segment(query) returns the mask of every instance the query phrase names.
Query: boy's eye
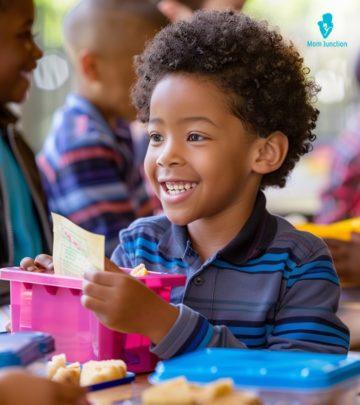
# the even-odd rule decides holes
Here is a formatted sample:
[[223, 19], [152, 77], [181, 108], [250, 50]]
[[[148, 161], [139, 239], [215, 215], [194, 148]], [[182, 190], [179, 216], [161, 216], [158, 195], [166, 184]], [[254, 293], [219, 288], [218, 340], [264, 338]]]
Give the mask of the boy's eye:
[[188, 141], [192, 142], [196, 142], [201, 141], [206, 139], [203, 135], [196, 133], [190, 133], [188, 137]]
[[163, 141], [163, 136], [158, 133], [151, 133], [150, 135], [149, 133], [150, 142], [154, 144], [155, 143], [159, 143]]
[[27, 30], [20, 33], [19, 33], [18, 37], [23, 40], [25, 40], [34, 41], [38, 34], [37, 33], [33, 33], [31, 30]]

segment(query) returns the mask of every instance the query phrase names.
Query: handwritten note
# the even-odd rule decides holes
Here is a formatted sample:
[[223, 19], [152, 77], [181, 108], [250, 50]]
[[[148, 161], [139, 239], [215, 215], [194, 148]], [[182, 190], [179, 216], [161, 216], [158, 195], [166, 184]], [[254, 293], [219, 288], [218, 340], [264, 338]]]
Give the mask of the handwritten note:
[[95, 267], [99, 270], [104, 270], [105, 242], [105, 237], [102, 235], [95, 234], [85, 230], [59, 214], [52, 213], [54, 236], [53, 253], [54, 273], [61, 275], [65, 275], [75, 277], [82, 277], [85, 270], [90, 267]]

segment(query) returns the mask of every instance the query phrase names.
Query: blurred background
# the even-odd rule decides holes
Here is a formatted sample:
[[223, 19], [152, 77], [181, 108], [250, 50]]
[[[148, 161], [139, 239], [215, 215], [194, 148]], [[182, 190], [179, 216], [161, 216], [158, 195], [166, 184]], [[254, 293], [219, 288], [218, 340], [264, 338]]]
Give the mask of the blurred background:
[[[355, 60], [360, 50], [360, 32], [358, 28], [360, 11], [360, 0], [298, 0], [294, 1], [284, 0], [247, 0], [244, 12], [257, 19], [267, 19], [270, 25], [278, 27], [282, 34], [294, 42], [311, 70], [311, 74], [322, 88], [317, 101], [317, 106], [321, 113], [316, 132], [318, 136], [313, 152], [303, 159], [291, 175], [287, 187], [281, 191], [269, 189], [267, 193], [269, 209], [273, 212], [284, 215], [296, 213], [311, 216], [319, 206], [318, 194], [327, 182], [330, 145], [340, 133], [360, 101], [360, 90], [356, 84], [353, 73]], [[37, 40], [45, 52], [44, 57], [40, 62], [34, 76], [34, 83], [27, 102], [23, 107], [23, 115], [22, 124], [27, 140], [36, 152], [40, 149], [49, 130], [53, 113], [63, 103], [71, 84], [71, 69], [64, 52], [61, 30], [61, 21], [67, 10], [75, 4], [78, 0], [36, 0], [37, 10]], [[334, 28], [327, 41], [347, 42], [347, 47], [308, 47], [307, 41], [323, 41], [317, 23], [325, 13], [332, 13]]]

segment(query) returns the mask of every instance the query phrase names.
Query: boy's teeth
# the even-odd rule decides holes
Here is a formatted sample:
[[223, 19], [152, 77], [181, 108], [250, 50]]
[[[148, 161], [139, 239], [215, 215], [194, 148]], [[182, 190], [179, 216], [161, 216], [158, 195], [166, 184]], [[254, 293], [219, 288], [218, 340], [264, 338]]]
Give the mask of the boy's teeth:
[[186, 191], [192, 188], [196, 187], [197, 184], [195, 183], [178, 183], [166, 182], [165, 185], [166, 183], [167, 192], [172, 195], [181, 193]]

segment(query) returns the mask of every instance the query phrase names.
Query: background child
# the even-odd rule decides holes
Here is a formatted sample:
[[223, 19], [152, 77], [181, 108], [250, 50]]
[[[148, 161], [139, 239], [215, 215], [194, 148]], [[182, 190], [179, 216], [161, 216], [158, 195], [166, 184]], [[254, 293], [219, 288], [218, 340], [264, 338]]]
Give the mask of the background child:
[[169, 20], [173, 22], [182, 20], [190, 18], [194, 10], [203, 9], [209, 10], [214, 9], [220, 10], [224, 9], [241, 10], [246, 0], [177, 0], [163, 0], [159, 1], [155, 1], [159, 9]]
[[154, 5], [145, 0], [102, 0], [83, 0], [66, 17], [64, 23], [64, 32], [66, 48], [74, 67], [75, 78], [74, 93], [69, 95], [64, 106], [56, 114], [51, 132], [38, 158], [38, 163], [49, 204], [50, 210], [68, 217], [87, 230], [106, 235], [106, 251], [109, 255], [117, 244], [119, 230], [128, 226], [135, 218], [152, 214], [153, 208], [151, 201], [147, 194], [134, 157], [134, 149], [128, 122], [135, 118], [135, 111], [130, 101], [130, 87], [135, 79], [133, 64], [133, 57], [143, 49], [144, 43], [167, 22]]
[[[316, 218], [316, 222], [323, 223], [330, 223], [350, 218], [360, 217], [360, 107], [358, 106], [355, 112], [347, 124], [345, 129], [333, 146], [332, 158], [327, 187], [323, 192], [321, 196], [321, 206]], [[354, 234], [351, 242], [347, 242], [336, 240], [327, 240], [328, 245], [334, 259], [336, 268], [342, 281], [346, 281], [354, 283], [359, 282], [360, 238], [360, 234]], [[360, 52], [354, 70], [356, 81], [360, 87]]]
[[[32, 27], [34, 20], [34, 9], [32, 0], [15, 0], [13, 1], [0, 1], [0, 267], [11, 266], [18, 263], [23, 256], [35, 256], [42, 251], [50, 251], [51, 241], [51, 233], [48, 222], [40, 181], [32, 152], [15, 128], [17, 117], [6, 107], [9, 102], [19, 103], [23, 102], [30, 84], [31, 74], [36, 66], [36, 62], [43, 54], [33, 40]], [[0, 281], [0, 305], [6, 303], [8, 299], [8, 284]]]
[[[111, 259], [119, 266], [132, 267], [143, 262], [149, 270], [171, 273], [181, 273], [187, 276], [186, 286], [174, 290], [170, 304], [166, 303], [135, 279], [120, 271], [113, 262], [106, 260], [106, 272], [89, 272], [85, 274], [83, 305], [93, 311], [105, 325], [116, 330], [145, 334], [154, 344], [152, 351], [163, 359], [205, 347], [259, 348], [337, 353], [346, 353], [349, 341], [348, 330], [336, 316], [340, 285], [325, 243], [309, 233], [299, 232], [286, 221], [267, 212], [265, 197], [261, 190], [269, 186], [284, 186], [289, 173], [301, 156], [310, 149], [318, 111], [311, 103], [319, 88], [308, 77], [301, 57], [291, 44], [287, 44], [278, 33], [242, 14], [215, 12], [197, 12], [191, 20], [177, 23], [162, 30], [137, 60], [138, 81], [134, 90], [134, 100], [141, 120], [148, 123], [150, 142], [145, 163], [146, 172], [167, 216], [152, 217], [138, 220], [120, 234], [120, 242]], [[43, 264], [44, 257], [38, 259], [38, 267]], [[28, 268], [35, 263], [28, 262], [23, 265]]]

